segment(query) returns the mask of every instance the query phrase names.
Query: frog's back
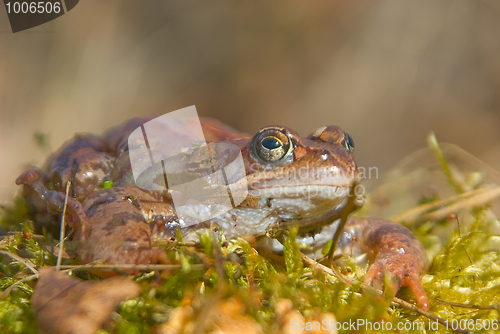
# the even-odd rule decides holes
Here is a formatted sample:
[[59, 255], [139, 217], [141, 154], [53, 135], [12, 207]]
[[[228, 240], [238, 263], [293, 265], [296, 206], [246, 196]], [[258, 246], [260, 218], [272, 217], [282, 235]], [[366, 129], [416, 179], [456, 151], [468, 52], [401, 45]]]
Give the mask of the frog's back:
[[[106, 150], [115, 153], [117, 156], [126, 144], [130, 135], [133, 131], [156, 118], [158, 116], [144, 116], [131, 119], [121, 124], [111, 128], [104, 133], [102, 137], [102, 141], [106, 146]], [[199, 118], [206, 142], [216, 142], [244, 138], [248, 138], [248, 136], [221, 122], [215, 119], [206, 117], [207, 118]], [[157, 127], [164, 127], [162, 133], [167, 138], [173, 136], [180, 136], [188, 134], [190, 130], [187, 121], [184, 126], [173, 128], [165, 124], [156, 123], [157, 130], [161, 131], [162, 129]]]

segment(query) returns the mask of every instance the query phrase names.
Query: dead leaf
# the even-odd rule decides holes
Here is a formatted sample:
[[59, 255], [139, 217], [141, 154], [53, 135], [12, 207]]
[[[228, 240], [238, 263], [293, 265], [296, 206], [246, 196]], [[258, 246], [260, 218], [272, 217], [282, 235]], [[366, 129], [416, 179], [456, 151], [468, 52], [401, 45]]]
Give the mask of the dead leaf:
[[[214, 305], [212, 305], [206, 322], [203, 324], [203, 328], [196, 328], [198, 333], [225, 334], [235, 333], [244, 334], [263, 334], [263, 329], [259, 323], [245, 312], [245, 306], [240, 299], [235, 298], [231, 298], [227, 300], [219, 301]], [[194, 325], [197, 319], [197, 315], [191, 305], [184, 305], [175, 309], [171, 312], [169, 321], [159, 326], [158, 331], [159, 334], [170, 334], [191, 333], [196, 329]]]
[[140, 286], [129, 278], [117, 276], [98, 281], [85, 281], [71, 277], [64, 273], [51, 268], [42, 268], [31, 302], [35, 310], [40, 332], [59, 334], [66, 333], [93, 334], [110, 320], [110, 316], [120, 303], [128, 298], [139, 296]]
[[338, 332], [335, 328], [336, 320], [335, 316], [331, 313], [314, 312], [307, 317], [304, 317], [298, 310], [294, 308], [293, 302], [289, 299], [281, 299], [276, 302], [275, 313], [276, 317], [275, 322], [279, 329], [276, 333], [285, 334], [315, 333], [338, 334]]

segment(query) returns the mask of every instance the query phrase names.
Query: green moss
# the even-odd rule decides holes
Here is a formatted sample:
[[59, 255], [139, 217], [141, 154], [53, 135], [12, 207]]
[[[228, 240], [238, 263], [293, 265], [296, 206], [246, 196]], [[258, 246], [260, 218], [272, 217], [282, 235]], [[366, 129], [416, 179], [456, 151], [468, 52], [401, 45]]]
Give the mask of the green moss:
[[106, 181], [103, 181], [101, 185], [100, 185], [102, 189], [108, 189], [113, 187], [113, 182], [109, 180], [104, 180]]
[[5, 300], [0, 301], [0, 324], [1, 332], [7, 334], [22, 334], [37, 333], [37, 328], [34, 314], [29, 304], [29, 300], [25, 295], [18, 293], [14, 293]]
[[10, 205], [0, 205], [0, 231], [4, 232], [0, 234], [3, 235], [10, 231], [18, 231], [22, 229], [24, 224], [29, 221], [29, 217], [28, 210], [25, 199], [21, 196], [15, 195], [13, 201]]

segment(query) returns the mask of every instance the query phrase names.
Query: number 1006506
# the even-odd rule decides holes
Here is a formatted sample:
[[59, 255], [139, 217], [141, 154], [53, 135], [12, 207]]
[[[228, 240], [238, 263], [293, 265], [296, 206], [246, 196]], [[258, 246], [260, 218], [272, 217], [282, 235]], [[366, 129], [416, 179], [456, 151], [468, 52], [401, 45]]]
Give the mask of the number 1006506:
[[51, 2], [6, 2], [7, 14], [14, 13], [33, 13], [31, 14], [40, 13], [61, 13], [61, 4], [58, 2], [53, 3]]

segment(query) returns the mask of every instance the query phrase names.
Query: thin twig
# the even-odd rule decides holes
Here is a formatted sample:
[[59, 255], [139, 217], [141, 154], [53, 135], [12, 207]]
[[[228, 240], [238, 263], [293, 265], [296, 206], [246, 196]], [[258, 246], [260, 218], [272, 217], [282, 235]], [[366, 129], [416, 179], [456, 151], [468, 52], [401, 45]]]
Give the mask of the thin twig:
[[499, 310], [500, 309], [500, 305], [481, 305], [469, 304], [465, 304], [447, 301], [443, 300], [439, 298], [435, 298], [435, 301], [448, 305], [453, 306], [464, 308], [468, 308], [485, 309]]
[[[129, 269], [143, 271], [167, 270], [171, 270], [182, 269], [183, 267], [182, 265], [166, 264], [115, 264], [103, 265], [100, 264], [96, 265], [61, 265], [60, 268], [62, 270], [66, 269], [77, 270], [82, 270], [86, 271], [93, 270], [106, 270]], [[204, 264], [192, 264], [191, 267], [194, 270], [199, 270], [207, 268], [208, 266]]]
[[359, 198], [353, 194], [355, 194], [355, 190], [360, 181], [355, 180], [352, 184], [349, 190], [348, 199], [344, 209], [342, 213], [340, 222], [334, 235], [332, 239], [332, 243], [328, 255], [328, 259], [329, 263], [333, 263], [333, 256], [335, 251], [341, 235], [344, 229], [344, 227], [350, 214], [356, 210], [360, 208], [359, 202]]
[[61, 267], [62, 257], [64, 244], [65, 236], [65, 217], [66, 213], [67, 205], [69, 190], [71, 186], [71, 181], [68, 181], [67, 183], [63, 211], [61, 219], [60, 237], [59, 242], [59, 250], [56, 265], [56, 270], [60, 271]]
[[4, 290], [0, 295], [0, 300], [5, 300], [5, 299], [10, 293], [13, 289], [22, 283], [24, 283], [32, 280], [38, 278], [38, 274], [34, 274], [26, 277], [18, 281], [17, 281]]
[[[311, 266], [317, 268], [325, 273], [332, 275], [336, 277], [343, 283], [350, 287], [354, 285], [359, 283], [352, 279], [340, 273], [340, 272], [334, 264], [331, 269], [319, 263], [305, 255], [301, 252], [302, 259]], [[393, 304], [399, 305], [414, 311], [428, 318], [436, 321], [446, 326], [447, 325], [449, 326], [450, 322], [449, 321], [429, 312], [423, 310], [414, 305], [394, 296], [393, 299]], [[383, 296], [383, 292], [361, 282], [360, 287], [367, 291], [374, 292]], [[467, 330], [460, 327], [455, 331], [466, 334], [471, 333]]]
[[421, 205], [396, 216], [391, 217], [390, 220], [398, 222], [408, 227], [414, 226], [419, 222], [444, 219], [448, 217], [452, 214], [464, 209], [471, 209], [482, 206], [492, 201], [500, 196], [500, 187], [489, 187], [491, 186], [474, 190], [447, 198], [442, 200]]

